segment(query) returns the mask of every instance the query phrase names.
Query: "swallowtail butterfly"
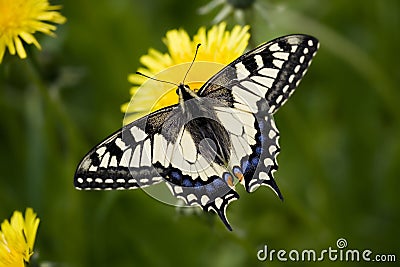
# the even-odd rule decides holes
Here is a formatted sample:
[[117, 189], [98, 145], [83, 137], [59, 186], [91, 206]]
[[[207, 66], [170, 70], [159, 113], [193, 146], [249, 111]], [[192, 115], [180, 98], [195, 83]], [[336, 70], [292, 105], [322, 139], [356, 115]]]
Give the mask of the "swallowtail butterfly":
[[74, 184], [77, 189], [130, 189], [141, 188], [165, 181], [174, 197], [183, 199], [186, 204], [202, 206], [203, 210], [216, 212], [228, 229], [232, 229], [226, 217], [226, 210], [229, 203], [240, 198], [234, 187], [236, 181], [243, 185], [247, 192], [253, 192], [260, 186], [268, 186], [282, 199], [281, 194], [273, 176], [278, 167], [276, 158], [280, 150], [278, 143], [279, 133], [272, 116], [290, 97], [306, 72], [319, 46], [318, 40], [310, 36], [298, 34], [280, 37], [262, 45], [242, 55], [213, 76], [195, 93], [187, 85], [180, 83], [176, 91], [180, 100], [178, 104], [163, 108], [139, 119], [125, 126], [96, 146], [83, 158], [76, 171]]

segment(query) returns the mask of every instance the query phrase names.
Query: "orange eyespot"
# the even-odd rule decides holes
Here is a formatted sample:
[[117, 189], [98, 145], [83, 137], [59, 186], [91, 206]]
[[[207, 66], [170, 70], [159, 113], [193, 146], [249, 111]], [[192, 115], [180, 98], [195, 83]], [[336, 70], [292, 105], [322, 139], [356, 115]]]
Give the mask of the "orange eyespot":
[[230, 187], [234, 187], [233, 178], [231, 175], [227, 175], [226, 177], [226, 181]]

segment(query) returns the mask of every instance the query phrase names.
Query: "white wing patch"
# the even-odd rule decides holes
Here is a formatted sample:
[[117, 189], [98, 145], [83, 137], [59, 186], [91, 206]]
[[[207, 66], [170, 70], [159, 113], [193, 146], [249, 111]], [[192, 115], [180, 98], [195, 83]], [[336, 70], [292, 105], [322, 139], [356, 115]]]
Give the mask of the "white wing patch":
[[152, 160], [153, 164], [157, 162], [161, 163], [161, 165], [166, 167], [169, 166], [180, 170], [182, 174], [191, 176], [194, 179], [199, 178], [204, 181], [208, 180], [210, 176], [217, 176], [221, 177], [226, 170], [218, 164], [213, 164], [213, 162], [205, 158], [198, 150], [189, 132], [183, 128], [179, 134], [180, 138], [175, 143], [169, 142], [160, 134], [156, 134], [154, 138], [153, 149], [153, 154], [154, 156]]
[[143, 149], [141, 152], [141, 158], [140, 165], [138, 166], [143, 166], [152, 167], [151, 162], [151, 149], [152, 151], [150, 139], [146, 139], [148, 140], [145, 140], [143, 145]]
[[229, 108], [219, 107], [215, 109], [216, 113], [222, 124], [229, 133], [231, 141], [231, 156], [229, 164], [229, 169], [231, 172], [234, 166], [240, 166], [241, 160], [251, 154], [252, 150], [251, 146], [255, 145], [256, 143], [255, 137], [257, 132], [254, 127], [255, 123], [255, 116], [251, 113]]
[[140, 157], [141, 151], [141, 145], [137, 145], [135, 148], [130, 164], [130, 167], [135, 168], [139, 168], [140, 164], [141, 155]]
[[240, 62], [235, 65], [237, 73], [237, 77], [240, 79], [243, 79], [247, 77], [251, 74], [246, 68], [244, 64], [241, 62]]
[[183, 133], [180, 142], [178, 141], [180, 143], [179, 148], [179, 152], [184, 159], [190, 163], [195, 163], [197, 160], [197, 149], [192, 137], [188, 131], [183, 131]]

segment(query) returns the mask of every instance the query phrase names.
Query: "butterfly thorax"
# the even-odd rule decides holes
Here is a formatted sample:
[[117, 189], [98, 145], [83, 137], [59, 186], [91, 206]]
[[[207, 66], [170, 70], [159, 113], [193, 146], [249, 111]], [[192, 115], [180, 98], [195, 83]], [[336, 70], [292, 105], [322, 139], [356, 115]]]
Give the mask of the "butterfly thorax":
[[196, 93], [192, 90], [190, 88], [188, 85], [181, 83], [180, 83], [176, 91], [176, 92], [179, 97], [179, 98], [181, 104], [185, 101], [198, 97]]

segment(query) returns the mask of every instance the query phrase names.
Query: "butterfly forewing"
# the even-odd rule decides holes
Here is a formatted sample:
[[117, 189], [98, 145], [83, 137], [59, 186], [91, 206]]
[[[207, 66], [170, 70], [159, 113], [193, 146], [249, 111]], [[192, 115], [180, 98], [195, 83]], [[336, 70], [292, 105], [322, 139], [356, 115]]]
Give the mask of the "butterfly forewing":
[[153, 144], [154, 135], [159, 132], [169, 114], [176, 107], [169, 107], [153, 113], [129, 124], [125, 126], [110, 136], [94, 148], [83, 158], [76, 171], [74, 180], [74, 184], [77, 189], [93, 190], [122, 189], [133, 189], [150, 185], [160, 182], [162, 179], [158, 171], [152, 166]]
[[276, 112], [287, 100], [292, 94], [306, 72], [319, 46], [319, 42], [316, 38], [306, 35], [290, 35], [275, 39], [252, 50], [243, 55], [231, 63], [208, 81], [199, 91], [199, 96], [220, 97], [222, 91], [223, 99], [226, 99], [226, 90], [231, 91], [234, 98], [235, 107], [247, 109], [251, 111], [257, 111], [256, 102], [262, 98], [266, 99], [269, 107], [268, 112], [272, 114]]

